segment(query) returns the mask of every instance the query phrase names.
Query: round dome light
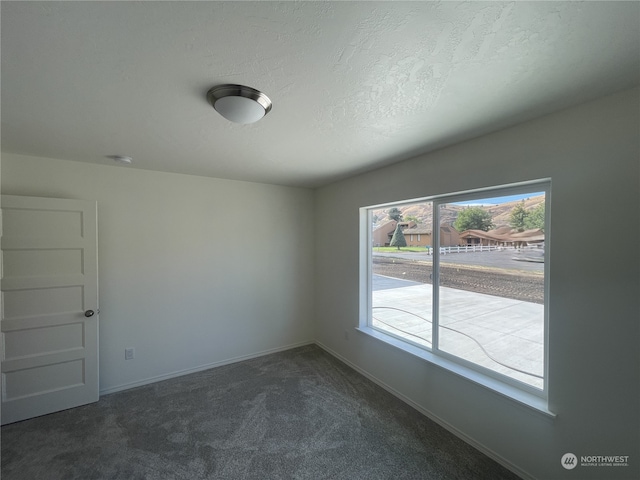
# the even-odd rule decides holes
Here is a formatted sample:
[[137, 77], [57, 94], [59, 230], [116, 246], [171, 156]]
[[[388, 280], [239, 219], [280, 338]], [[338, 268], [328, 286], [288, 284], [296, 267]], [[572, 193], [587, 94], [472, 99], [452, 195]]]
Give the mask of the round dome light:
[[214, 87], [209, 90], [207, 94], [207, 99], [217, 112], [225, 118], [235, 123], [244, 124], [248, 124], [256, 122], [266, 115], [271, 110], [272, 104], [270, 100], [266, 95], [259, 91], [250, 87], [239, 85], [226, 84]]

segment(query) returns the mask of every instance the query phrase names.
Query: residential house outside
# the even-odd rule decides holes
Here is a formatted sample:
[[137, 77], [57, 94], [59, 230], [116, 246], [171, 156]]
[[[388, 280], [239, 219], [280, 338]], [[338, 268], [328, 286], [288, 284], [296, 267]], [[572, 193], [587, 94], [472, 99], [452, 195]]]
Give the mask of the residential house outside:
[[[423, 227], [416, 227], [405, 229], [403, 232], [408, 247], [423, 246], [433, 246], [432, 229]], [[459, 232], [453, 226], [442, 226], [440, 229], [440, 246], [453, 246], [462, 245]]]
[[[384, 246], [389, 246], [394, 232], [398, 223], [396, 220], [390, 220], [385, 223], [380, 225], [373, 230], [372, 236], [373, 247]], [[408, 222], [400, 222], [400, 227], [404, 233], [405, 229], [415, 228], [416, 224], [413, 220]]]
[[518, 248], [533, 245], [539, 245], [543, 244], [545, 238], [544, 233], [541, 229], [533, 229], [521, 231], [514, 230], [509, 227], [500, 227], [500, 228], [492, 230], [486, 232], [481, 230], [467, 230], [461, 233], [460, 237], [462, 244], [467, 245], [498, 246]]

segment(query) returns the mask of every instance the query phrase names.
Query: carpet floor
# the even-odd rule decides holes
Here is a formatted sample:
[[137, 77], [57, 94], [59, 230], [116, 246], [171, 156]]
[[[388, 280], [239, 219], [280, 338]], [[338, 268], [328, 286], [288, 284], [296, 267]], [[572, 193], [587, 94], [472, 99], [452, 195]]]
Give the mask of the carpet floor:
[[275, 479], [443, 479], [518, 479], [512, 473], [316, 346], [310, 345], [104, 396], [97, 403], [4, 426], [1, 431], [2, 480], [120, 479], [124, 480]]

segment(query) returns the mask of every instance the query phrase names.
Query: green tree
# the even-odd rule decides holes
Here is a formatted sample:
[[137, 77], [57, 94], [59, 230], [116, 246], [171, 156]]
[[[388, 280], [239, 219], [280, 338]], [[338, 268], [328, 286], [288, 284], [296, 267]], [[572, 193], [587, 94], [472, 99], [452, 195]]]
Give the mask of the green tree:
[[402, 231], [399, 224], [398, 223], [395, 230], [390, 243], [390, 246], [396, 246], [399, 251], [401, 247], [406, 247], [407, 245], [406, 240]]
[[510, 226], [521, 231], [525, 229], [529, 212], [525, 209], [524, 200], [513, 207], [510, 213]]
[[389, 218], [398, 222], [402, 221], [402, 215], [401, 211], [398, 208], [394, 207], [389, 210], [388, 214]]
[[492, 215], [487, 211], [480, 207], [469, 207], [459, 212], [454, 223], [454, 228], [460, 232], [472, 229], [487, 231], [494, 227], [492, 219]]
[[544, 230], [545, 212], [545, 205], [546, 204], [542, 203], [537, 206], [529, 211], [524, 225], [526, 229], [539, 229]]
[[413, 215], [407, 215], [405, 218], [406, 221], [412, 221], [418, 224], [420, 223], [420, 219], [417, 216]]

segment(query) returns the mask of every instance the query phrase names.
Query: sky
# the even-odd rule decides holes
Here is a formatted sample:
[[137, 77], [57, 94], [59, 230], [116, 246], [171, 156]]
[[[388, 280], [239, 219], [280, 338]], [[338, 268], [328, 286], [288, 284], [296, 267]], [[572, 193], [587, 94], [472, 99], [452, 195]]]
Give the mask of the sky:
[[523, 194], [499, 197], [483, 198], [476, 199], [468, 201], [460, 202], [455, 202], [451, 204], [455, 205], [488, 205], [499, 204], [533, 197], [541, 195], [544, 195], [544, 192], [533, 192], [529, 193]]

